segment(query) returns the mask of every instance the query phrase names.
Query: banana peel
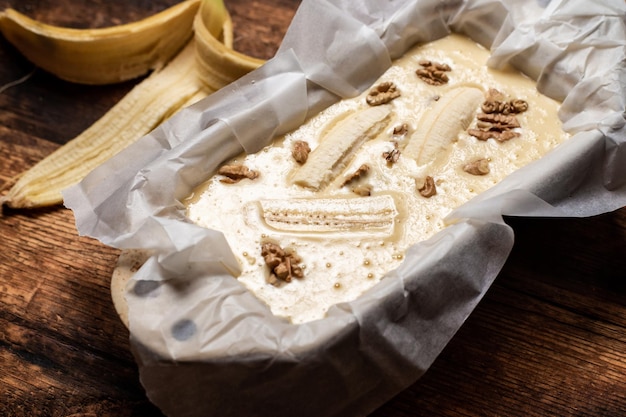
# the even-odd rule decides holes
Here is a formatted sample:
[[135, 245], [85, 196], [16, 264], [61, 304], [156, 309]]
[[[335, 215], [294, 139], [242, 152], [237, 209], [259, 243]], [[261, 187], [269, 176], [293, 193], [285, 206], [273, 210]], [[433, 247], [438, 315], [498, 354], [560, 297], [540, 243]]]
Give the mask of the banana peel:
[[99, 29], [76, 29], [53, 26], [36, 21], [12, 9], [6, 9], [0, 20], [0, 29], [5, 38], [12, 44], [29, 60], [37, 66], [67, 81], [85, 84], [108, 84], [129, 80], [145, 74], [150, 70], [160, 68], [168, 62], [192, 36], [192, 23], [200, 5], [200, 0], [187, 0], [152, 16], [137, 22]]
[[92, 170], [152, 130], [183, 107], [194, 103], [261, 65], [264, 61], [232, 50], [232, 22], [222, 0], [186, 0], [155, 15], [133, 23], [100, 29], [69, 29], [40, 23], [10, 9], [0, 13], [0, 31], [22, 54], [38, 66], [65, 80], [87, 84], [107, 84], [141, 76], [152, 70], [151, 74], [138, 84], [114, 106], [91, 126], [18, 177], [0, 202], [12, 208], [34, 208], [62, 204], [62, 190], [79, 182]]

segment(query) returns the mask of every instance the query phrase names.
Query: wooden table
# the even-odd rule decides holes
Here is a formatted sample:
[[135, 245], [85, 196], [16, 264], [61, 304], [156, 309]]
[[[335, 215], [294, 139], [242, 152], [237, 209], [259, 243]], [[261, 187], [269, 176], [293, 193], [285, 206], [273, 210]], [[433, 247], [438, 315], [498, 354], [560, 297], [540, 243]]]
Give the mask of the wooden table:
[[[490, 291], [423, 378], [372, 414], [378, 416], [626, 416], [626, 208], [616, 212], [588, 219], [508, 219], [518, 236], [512, 255]], [[4, 209], [0, 220], [0, 416], [135, 416], [152, 417], [162, 415], [147, 400], [138, 380], [137, 370], [129, 350], [128, 333], [116, 315], [110, 299], [109, 282], [118, 251], [93, 240], [77, 236], [71, 211], [61, 208], [24, 211]], [[87, 127], [130, 89], [134, 82], [102, 87], [85, 87], [62, 82], [38, 69], [27, 81], [0, 93], [0, 184], [5, 183]], [[176, 1], [109, 0], [93, 2], [0, 0], [0, 8], [12, 6], [46, 22], [83, 27], [128, 22], [155, 12]], [[265, 59], [273, 55], [299, 2], [295, 0], [227, 1], [235, 22], [236, 49]], [[34, 68], [0, 37], [0, 85], [19, 79]]]

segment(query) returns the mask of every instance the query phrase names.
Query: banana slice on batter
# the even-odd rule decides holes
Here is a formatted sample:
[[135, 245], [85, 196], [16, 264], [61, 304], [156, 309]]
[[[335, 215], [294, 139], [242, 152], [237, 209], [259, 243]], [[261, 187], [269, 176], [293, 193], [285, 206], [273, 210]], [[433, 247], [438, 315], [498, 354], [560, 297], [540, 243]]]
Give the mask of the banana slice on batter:
[[484, 98], [483, 93], [480, 89], [466, 86], [455, 88], [449, 91], [438, 100], [431, 109], [425, 111], [419, 122], [415, 131], [410, 138], [403, 152], [403, 156], [414, 159], [418, 165], [423, 165], [434, 161], [447, 150], [450, 145], [456, 140], [460, 132], [466, 129], [470, 124]]
[[267, 226], [280, 232], [305, 233], [321, 233], [358, 232], [390, 234], [393, 230], [396, 217], [398, 213], [394, 199], [391, 195], [386, 194], [371, 197], [339, 198], [305, 198], [260, 200], [258, 203], [261, 211], [261, 217]]
[[378, 136], [388, 124], [391, 118], [391, 107], [386, 105], [371, 107], [360, 110], [336, 123], [321, 140], [319, 145], [309, 156], [307, 162], [296, 171], [292, 178], [292, 183], [315, 190], [320, 190], [340, 174], [346, 167], [356, 152], [365, 142]]

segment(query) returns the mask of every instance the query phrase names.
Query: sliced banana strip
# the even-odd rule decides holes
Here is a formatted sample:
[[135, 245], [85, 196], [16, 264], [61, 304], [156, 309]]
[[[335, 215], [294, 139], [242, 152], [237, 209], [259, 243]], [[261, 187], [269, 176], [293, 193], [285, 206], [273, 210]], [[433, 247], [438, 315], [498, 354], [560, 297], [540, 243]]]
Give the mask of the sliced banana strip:
[[458, 87], [449, 91], [436, 102], [431, 109], [427, 109], [419, 121], [415, 131], [410, 138], [403, 152], [403, 156], [414, 159], [419, 166], [436, 160], [440, 156], [444, 154], [446, 150], [457, 138], [460, 132], [466, 130], [483, 100], [483, 93], [480, 89], [472, 87]]
[[261, 217], [267, 226], [281, 232], [304, 233], [364, 232], [370, 234], [391, 234], [398, 214], [394, 199], [391, 195], [381, 195], [365, 198], [297, 198], [285, 200], [279, 199], [274, 200], [268, 199], [258, 201], [261, 212]]
[[136, 86], [113, 107], [90, 127], [22, 174], [4, 197], [0, 198], [0, 202], [14, 208], [30, 208], [47, 206], [57, 204], [62, 201], [61, 191], [78, 182], [99, 165], [156, 127], [164, 120], [184, 106], [207, 96], [211, 92], [196, 75], [194, 45], [192, 41], [173, 61], [160, 71], [152, 74]]
[[384, 130], [391, 118], [391, 108], [385, 104], [381, 106], [370, 107], [360, 110], [336, 123], [321, 140], [319, 145], [309, 156], [307, 162], [296, 171], [292, 178], [292, 183], [308, 188], [319, 190], [338, 176], [340, 172], [344, 170], [357, 150], [368, 140], [374, 138]]

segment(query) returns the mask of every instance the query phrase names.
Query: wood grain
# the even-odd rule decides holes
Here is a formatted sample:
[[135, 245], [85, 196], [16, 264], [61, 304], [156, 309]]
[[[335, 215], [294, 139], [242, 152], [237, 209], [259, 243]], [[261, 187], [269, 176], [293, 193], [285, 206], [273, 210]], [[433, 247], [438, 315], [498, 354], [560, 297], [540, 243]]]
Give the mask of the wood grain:
[[[588, 219], [507, 219], [517, 233], [514, 251], [492, 288], [424, 377], [372, 414], [377, 417], [430, 416], [626, 416], [626, 253], [626, 209]], [[0, 416], [34, 416], [163, 417], [145, 398], [129, 348], [128, 334], [113, 310], [109, 292], [110, 277], [118, 252], [88, 238], [78, 237], [69, 211], [62, 208], [28, 211], [3, 210], [0, 221]], [[135, 82], [103, 87], [85, 87], [63, 82], [39, 70], [25, 82], [0, 94], [0, 187], [87, 127], [130, 89]], [[42, 1], [0, 0], [0, 9], [11, 6], [46, 22], [81, 27], [96, 27], [132, 21], [165, 8], [177, 0]], [[265, 59], [273, 56], [299, 2], [295, 0], [227, 1], [234, 19], [236, 49]], [[0, 85], [18, 79], [34, 68], [0, 37]]]

